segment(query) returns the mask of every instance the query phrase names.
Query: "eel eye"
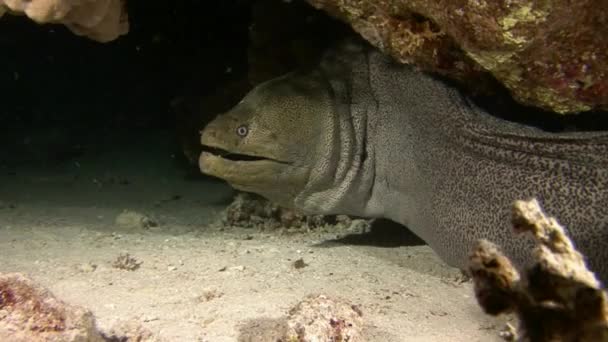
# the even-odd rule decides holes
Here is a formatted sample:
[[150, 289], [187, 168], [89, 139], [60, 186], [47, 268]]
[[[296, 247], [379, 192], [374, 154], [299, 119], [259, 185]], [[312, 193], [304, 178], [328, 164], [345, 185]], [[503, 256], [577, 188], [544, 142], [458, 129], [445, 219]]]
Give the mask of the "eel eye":
[[241, 137], [246, 137], [249, 131], [249, 130], [248, 126], [244, 125], [240, 125], [236, 130], [237, 135]]

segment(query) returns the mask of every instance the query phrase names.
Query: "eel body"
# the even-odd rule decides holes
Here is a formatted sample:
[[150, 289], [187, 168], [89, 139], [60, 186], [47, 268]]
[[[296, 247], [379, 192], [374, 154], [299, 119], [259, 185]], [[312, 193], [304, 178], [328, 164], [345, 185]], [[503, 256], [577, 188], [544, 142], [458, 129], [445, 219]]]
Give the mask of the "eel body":
[[522, 264], [529, 258], [530, 242], [513, 234], [510, 224], [510, 209], [514, 200], [536, 197], [545, 210], [566, 227], [579, 250], [587, 256], [588, 264], [604, 281], [608, 280], [608, 132], [553, 133], [498, 118], [475, 106], [455, 88], [429, 75], [393, 61], [375, 50], [349, 45], [328, 54], [315, 70], [291, 73], [257, 86], [233, 109], [219, 116], [202, 130], [201, 142], [206, 148], [199, 159], [202, 172], [224, 179], [237, 189], [257, 193], [284, 206], [293, 207], [308, 213], [352, 215], [387, 218], [403, 224], [424, 240], [442, 259], [452, 266], [465, 268], [469, 252], [478, 239], [485, 238], [497, 244], [517, 263]]

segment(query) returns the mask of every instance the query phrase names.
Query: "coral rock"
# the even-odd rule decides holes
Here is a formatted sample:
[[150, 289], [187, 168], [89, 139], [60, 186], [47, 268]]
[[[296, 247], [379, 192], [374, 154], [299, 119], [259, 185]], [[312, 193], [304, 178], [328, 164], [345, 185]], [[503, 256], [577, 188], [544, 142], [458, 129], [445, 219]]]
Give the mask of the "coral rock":
[[240, 326], [240, 334], [238, 341], [242, 342], [261, 341], [282, 341], [286, 342], [315, 341], [355, 342], [367, 340], [364, 335], [364, 322], [361, 311], [358, 306], [353, 305], [342, 299], [329, 297], [324, 295], [309, 295], [291, 309], [287, 315], [278, 319], [253, 319]]
[[470, 271], [475, 283], [475, 292], [478, 301], [487, 314], [515, 313], [520, 323], [514, 339], [521, 341], [608, 341], [608, 297], [594, 274], [586, 267], [583, 255], [579, 253], [556, 220], [545, 215], [536, 200], [529, 201], [517, 201], [514, 206], [512, 223], [516, 231], [528, 233], [533, 236], [537, 245], [534, 251], [534, 263], [521, 275], [495, 245], [487, 241], [480, 241], [470, 256]]
[[608, 26], [608, 2], [601, 0], [584, 0], [573, 2], [568, 0], [542, 1], [524, 0], [520, 1], [408, 0], [373, 0], [369, 1], [319, 0], [306, 0], [311, 4], [347, 22], [369, 42], [404, 63], [413, 63], [425, 69], [471, 83], [478, 83], [486, 78], [480, 73], [485, 70], [507, 87], [518, 102], [562, 113], [580, 112], [595, 109], [608, 109], [608, 36], [605, 31]]
[[100, 42], [109, 42], [127, 33], [129, 29], [128, 18], [125, 5], [125, 0], [0, 0], [0, 16], [6, 11], [16, 14], [23, 14], [38, 23], [54, 23], [63, 24], [76, 34], [81, 35]]
[[73, 341], [87, 341], [92, 342], [104, 340], [96, 328], [94, 318], [91, 312], [83, 308], [67, 304], [54, 297], [49, 291], [37, 285], [29, 279], [18, 273], [0, 274], [0, 341], [58, 341], [66, 342]]
[[352, 342], [363, 341], [362, 335], [363, 329], [363, 321], [361, 313], [356, 307], [338, 299], [333, 299], [323, 295], [310, 295], [292, 309], [290, 311], [287, 319], [288, 333], [288, 341], [348, 341]]
[[368, 220], [356, 220], [344, 215], [306, 215], [290, 208], [282, 207], [257, 195], [249, 193], [238, 193], [231, 204], [223, 211], [220, 227], [232, 227], [255, 228], [262, 230], [270, 230], [286, 228], [300, 230], [305, 230], [323, 227], [331, 227], [331, 231], [341, 231], [349, 228], [353, 224], [369, 224]]

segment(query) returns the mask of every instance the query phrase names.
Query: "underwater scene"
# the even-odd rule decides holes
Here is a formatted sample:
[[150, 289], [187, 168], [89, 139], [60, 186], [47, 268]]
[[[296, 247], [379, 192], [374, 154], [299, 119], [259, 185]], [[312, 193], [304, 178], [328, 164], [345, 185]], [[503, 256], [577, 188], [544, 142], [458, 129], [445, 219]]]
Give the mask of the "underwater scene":
[[600, 0], [538, 2], [532, 1], [394, 1], [282, 0], [164, 1], [118, 0], [0, 0], [0, 341], [198, 341], [203, 342], [608, 341], [608, 301], [603, 283], [608, 281], [608, 5]]

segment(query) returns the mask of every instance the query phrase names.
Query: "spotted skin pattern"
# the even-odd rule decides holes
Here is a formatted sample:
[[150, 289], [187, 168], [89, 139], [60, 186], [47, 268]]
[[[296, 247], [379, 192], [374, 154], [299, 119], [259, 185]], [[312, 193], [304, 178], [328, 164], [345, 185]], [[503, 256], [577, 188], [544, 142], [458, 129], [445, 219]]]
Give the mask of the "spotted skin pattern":
[[[565, 227], [579, 249], [587, 256], [590, 267], [605, 280], [608, 272], [608, 132], [556, 134], [498, 119], [471, 104], [455, 89], [438, 80], [409, 68], [394, 65], [385, 57], [376, 54], [369, 62], [377, 66], [372, 72], [372, 88], [376, 90], [381, 102], [392, 100], [391, 109], [383, 119], [384, 125], [395, 125], [391, 131], [395, 136], [405, 125], [409, 126], [409, 143], [391, 145], [395, 155], [407, 148], [414, 148], [413, 158], [388, 161], [400, 165], [413, 162], [418, 165], [421, 181], [426, 183], [425, 199], [419, 202], [421, 215], [409, 227], [427, 238], [427, 242], [449, 264], [464, 268], [473, 244], [482, 237], [498, 244], [521, 266], [530, 260], [531, 242], [522, 237], [515, 237], [510, 225], [511, 205], [517, 199], [537, 198], [547, 213], [556, 217]], [[388, 173], [390, 178], [409, 177], [396, 170]], [[389, 216], [398, 217], [398, 207]]]
[[[388, 161], [400, 165], [416, 162], [421, 180], [426, 183], [425, 200], [419, 202], [421, 215], [409, 227], [427, 237], [427, 241], [446, 262], [458, 267], [465, 267], [468, 255], [475, 241], [483, 237], [500, 245], [520, 266], [530, 260], [531, 242], [521, 237], [515, 237], [510, 227], [511, 204], [518, 199], [537, 198], [547, 213], [554, 216], [565, 226], [579, 248], [588, 258], [590, 266], [605, 279], [608, 272], [608, 156], [608, 132], [556, 134], [498, 119], [471, 104], [455, 89], [429, 76], [406, 67], [397, 66], [385, 57], [375, 54], [369, 62], [375, 65], [371, 83], [382, 103], [392, 101], [391, 108], [382, 119], [383, 125], [395, 125], [391, 131], [395, 136], [407, 124], [410, 141], [405, 144], [391, 144], [394, 156], [408, 148], [413, 149], [413, 158]], [[396, 170], [388, 173], [390, 178], [409, 177]], [[389, 216], [396, 217], [400, 216], [392, 211]]]

